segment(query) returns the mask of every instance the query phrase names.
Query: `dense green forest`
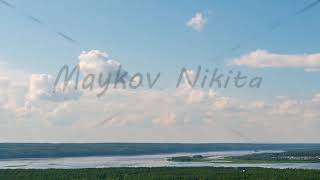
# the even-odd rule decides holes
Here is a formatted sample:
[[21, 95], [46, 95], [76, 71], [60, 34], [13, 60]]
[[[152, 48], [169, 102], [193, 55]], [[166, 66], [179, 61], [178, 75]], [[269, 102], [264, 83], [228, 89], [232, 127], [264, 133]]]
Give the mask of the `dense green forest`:
[[31, 179], [35, 180], [66, 179], [84, 179], [82, 180], [91, 179], [89, 180], [98, 179], [134, 179], [138, 180], [147, 179], [166, 179], [170, 180], [177, 179], [245, 179], [257, 179], [261, 180], [266, 179], [320, 179], [320, 170], [313, 170], [275, 169], [253, 168], [216, 168], [210, 167], [194, 168], [196, 167], [188, 168], [164, 167], [162, 168], [115, 168], [93, 169], [59, 169], [37, 170], [0, 170], [0, 179], [11, 179], [9, 180], [21, 179], [26, 180]]
[[25, 158], [38, 158], [61, 157], [69, 157], [92, 156], [101, 156], [124, 155], [139, 155], [154, 154], [167, 153], [190, 152], [224, 151], [243, 150], [280, 150], [303, 149], [320, 149], [320, 144], [248, 144], [226, 143], [200, 144], [189, 144], [167, 143], [90, 143], [76, 144], [72, 143], [58, 144], [34, 143], [0, 143], [0, 159]]
[[254, 161], [262, 161], [269, 162], [267, 161], [278, 162], [315, 162], [320, 163], [320, 150], [292, 150], [292, 151], [277, 153], [269, 153], [253, 154], [245, 155], [241, 156], [231, 157], [231, 161], [233, 159], [237, 160]]
[[199, 162], [206, 161], [210, 162], [210, 159], [209, 161], [208, 157], [200, 155], [197, 155], [193, 156], [181, 156], [171, 157], [166, 160], [180, 162]]

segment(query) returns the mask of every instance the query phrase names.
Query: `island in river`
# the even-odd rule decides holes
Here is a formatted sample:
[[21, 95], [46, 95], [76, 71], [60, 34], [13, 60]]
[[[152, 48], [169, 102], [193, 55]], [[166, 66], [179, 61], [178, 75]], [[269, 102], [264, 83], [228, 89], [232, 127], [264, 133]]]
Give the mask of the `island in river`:
[[320, 150], [291, 150], [293, 151], [279, 152], [267, 152], [261, 153], [257, 152], [253, 154], [249, 154], [237, 156], [205, 156], [201, 155], [189, 156], [182, 156], [172, 157], [168, 158], [169, 161], [184, 162], [199, 162], [222, 163], [320, 163]]

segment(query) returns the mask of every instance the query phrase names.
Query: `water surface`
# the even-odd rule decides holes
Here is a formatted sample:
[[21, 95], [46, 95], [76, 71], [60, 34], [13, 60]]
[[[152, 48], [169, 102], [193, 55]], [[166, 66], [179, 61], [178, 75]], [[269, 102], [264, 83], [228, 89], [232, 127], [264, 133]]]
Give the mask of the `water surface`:
[[[277, 168], [283, 169], [284, 168], [314, 169], [320, 169], [320, 163], [279, 163], [265, 164], [261, 163], [255, 164], [243, 164], [221, 163], [197, 162], [177, 162], [167, 161], [167, 158], [176, 156], [193, 155], [203, 155], [216, 157], [241, 155], [255, 153], [257, 153], [253, 151], [223, 151], [219, 152], [193, 153], [184, 153], [166, 154], [150, 155], [128, 156], [105, 156], [83, 157], [61, 158], [49, 158], [27, 159], [0, 160], [0, 169], [38, 169], [61, 168], [65, 169], [86, 168], [96, 168], [119, 167], [201, 167], [205, 166], [218, 167], [254, 167]], [[261, 151], [258, 153], [267, 152], [276, 152], [274, 151]]]

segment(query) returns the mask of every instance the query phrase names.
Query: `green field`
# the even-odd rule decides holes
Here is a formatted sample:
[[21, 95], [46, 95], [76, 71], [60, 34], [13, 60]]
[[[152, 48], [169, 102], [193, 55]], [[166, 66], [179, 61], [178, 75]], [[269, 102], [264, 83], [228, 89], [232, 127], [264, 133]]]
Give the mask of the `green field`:
[[91, 179], [134, 179], [138, 180], [145, 179], [166, 179], [170, 180], [177, 179], [245, 179], [300, 179], [320, 179], [320, 170], [300, 170], [286, 169], [282, 170], [278, 169], [250, 168], [214, 168], [210, 167], [194, 168], [184, 168], [166, 167], [164, 168], [115, 168], [93, 169], [74, 169], [66, 170], [60, 169], [38, 170], [0, 170], [0, 179], [8, 179], [12, 180], [19, 179], [27, 180], [29, 179], [40, 180], [47, 179], [45, 180], [62, 179], [84, 179], [82, 180]]

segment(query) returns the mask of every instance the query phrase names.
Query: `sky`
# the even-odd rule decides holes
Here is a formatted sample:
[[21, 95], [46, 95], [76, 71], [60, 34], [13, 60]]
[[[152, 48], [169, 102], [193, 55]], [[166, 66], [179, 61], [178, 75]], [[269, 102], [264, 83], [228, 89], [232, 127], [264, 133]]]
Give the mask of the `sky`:
[[[269, 1], [251, 0], [227, 1], [209, 0], [200, 1], [144, 0], [129, 1], [109, 0], [103, 1], [93, 0], [65, 1], [59, 0], [46, 2], [39, 0], [0, 0], [0, 142], [190, 142], [194, 143], [209, 142], [318, 142], [320, 94], [319, 74], [320, 70], [319, 36], [320, 24], [320, 2], [316, 0], [297, 0]], [[72, 69], [78, 65], [80, 74], [80, 88], [74, 89], [74, 78], [64, 91], [62, 79], [55, 88], [55, 81], [60, 70], [65, 65]], [[140, 79], [133, 78], [136, 73], [142, 73], [143, 79], [139, 88], [111, 88], [116, 82], [115, 77], [121, 65], [122, 73], [127, 72], [126, 80], [138, 83]], [[216, 70], [226, 79], [230, 75], [230, 82], [227, 88], [208, 87], [212, 73]], [[99, 73], [112, 75], [110, 88], [104, 92], [98, 81]], [[238, 72], [247, 77], [246, 84], [243, 88], [237, 88], [233, 83], [234, 77]], [[186, 79], [196, 80], [199, 65], [201, 67], [198, 84], [192, 88]], [[93, 89], [83, 89], [83, 84], [90, 84], [88, 75], [95, 76]], [[262, 79], [258, 87], [249, 87], [250, 79]], [[152, 88], [148, 86], [159, 72], [160, 76]], [[206, 74], [207, 80], [205, 86], [201, 88], [201, 82]], [[175, 88], [181, 74], [182, 79], [180, 88]], [[180, 74], [184, 68], [186, 73]]]

